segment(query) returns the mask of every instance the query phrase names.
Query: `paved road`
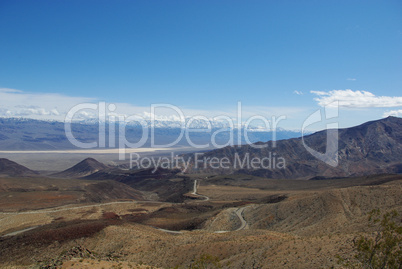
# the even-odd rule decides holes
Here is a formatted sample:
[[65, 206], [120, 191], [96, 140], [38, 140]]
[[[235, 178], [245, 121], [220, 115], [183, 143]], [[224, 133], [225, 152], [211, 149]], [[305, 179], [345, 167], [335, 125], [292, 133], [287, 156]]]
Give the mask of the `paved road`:
[[194, 185], [192, 194], [200, 197], [204, 198], [204, 201], [207, 201], [211, 199], [209, 197], [204, 195], [198, 194], [197, 193], [198, 181], [196, 180], [198, 179], [194, 180]]
[[197, 195], [197, 179], [195, 179], [194, 182], [193, 190], [192, 194], [195, 195]]
[[[32, 211], [16, 212], [0, 212], [0, 215], [20, 215], [29, 214], [48, 213], [53, 213], [62, 211], [78, 209], [85, 208], [99, 207], [102, 206], [116, 204], [136, 203], [143, 201], [125, 201], [123, 202], [113, 202], [98, 204], [89, 205], [81, 206], [75, 206], [69, 207], [63, 206], [63, 208], [53, 209], [41, 209]], [[70, 206], [72, 205], [68, 205], [66, 206]]]
[[[123, 201], [121, 202], [112, 202], [99, 204], [80, 206], [76, 206], [68, 207], [69, 205], [63, 206], [62, 208], [52, 209], [44, 209], [32, 211], [18, 212], [0, 212], [0, 216], [3, 215], [17, 215], [32, 214], [49, 213], [53, 213], [62, 211], [79, 209], [86, 208], [101, 207], [101, 206], [117, 204], [138, 203], [159, 203], [155, 201]], [[245, 206], [235, 210], [235, 214], [239, 219], [241, 223], [240, 227], [235, 230], [236, 231], [241, 230], [248, 229], [248, 224], [243, 217], [243, 211], [249, 206]], [[204, 198], [204, 201], [208, 201], [210, 199], [208, 196], [197, 194], [198, 181], [194, 179], [194, 185], [192, 194], [200, 197]], [[179, 231], [175, 231], [157, 228], [158, 230], [169, 233], [179, 234], [183, 232]], [[32, 227], [19, 231], [13, 233], [15, 233], [21, 233], [28, 230], [36, 228], [37, 226]], [[214, 233], [225, 233], [230, 231], [217, 231]], [[7, 236], [14, 235], [12, 232], [11, 234], [4, 235]], [[0, 219], [0, 223], [1, 221], [4, 219]], [[162, 203], [164, 202], [159, 202]]]
[[156, 228], [156, 229], [167, 233], [177, 234], [181, 234], [184, 232], [180, 231], [176, 231], [159, 228]]
[[249, 228], [249, 226], [245, 219], [243, 218], [243, 214], [244, 210], [249, 206], [245, 206], [245, 207], [238, 208], [235, 212], [235, 213], [239, 219], [240, 219], [241, 223], [240, 227], [235, 230], [237, 231], [247, 229]]
[[38, 227], [41, 227], [39, 226], [34, 226], [32, 227], [26, 228], [21, 230], [9, 233], [2, 236], [0, 237], [14, 236], [25, 232], [28, 231], [32, 230]]
[[[243, 215], [244, 210], [250, 206], [245, 206], [235, 210], [235, 213], [236, 215], [239, 219], [241, 223], [240, 227], [235, 230], [236, 231], [247, 229], [250, 227], [244, 218]], [[205, 201], [208, 201], [210, 198], [204, 195], [198, 194], [197, 193], [198, 181], [196, 180], [194, 180], [194, 185], [192, 194], [201, 197], [203, 197]], [[224, 233], [229, 231], [217, 231], [214, 233]]]

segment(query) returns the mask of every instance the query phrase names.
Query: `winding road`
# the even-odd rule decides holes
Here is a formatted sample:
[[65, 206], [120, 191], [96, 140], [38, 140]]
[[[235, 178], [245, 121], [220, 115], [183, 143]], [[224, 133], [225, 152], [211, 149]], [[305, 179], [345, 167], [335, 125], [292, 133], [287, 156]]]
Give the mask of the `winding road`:
[[248, 207], [250, 206], [243, 206], [245, 207], [238, 208], [235, 212], [235, 213], [240, 220], [241, 223], [240, 227], [235, 230], [236, 231], [247, 229], [249, 228], [249, 226], [245, 219], [244, 220], [243, 214], [244, 210]]
[[[247, 229], [250, 227], [244, 218], [243, 215], [244, 210], [250, 206], [245, 206], [235, 210], [234, 212], [239, 219], [241, 223], [240, 227], [235, 230], [236, 231]], [[205, 201], [207, 201], [211, 199], [207, 196], [199, 194], [197, 194], [198, 181], [197, 180], [194, 180], [194, 185], [192, 194], [201, 197], [203, 197]], [[228, 232], [230, 231], [217, 231], [214, 233], [223, 233]]]
[[[84, 208], [100, 207], [102, 206], [116, 204], [136, 203], [149, 202], [147, 201], [126, 201], [122, 202], [112, 202], [97, 204], [81, 206], [74, 206], [74, 204], [63, 206], [62, 207], [64, 208], [54, 209], [41, 209], [33, 211], [13, 212], [0, 212], [0, 215], [17, 215], [32, 214], [49, 213], [53, 213], [62, 211], [79, 209]], [[73, 207], [68, 207], [68, 206], [72, 206]], [[157, 202], [152, 202], [155, 203]], [[1, 218], [0, 221], [2, 220]]]
[[[51, 209], [44, 209], [32, 211], [18, 212], [0, 212], [0, 216], [3, 215], [14, 215], [35, 214], [48, 213], [52, 213], [69, 210], [73, 210], [85, 208], [101, 207], [102, 206], [116, 204], [139, 203], [143, 203], [150, 202], [155, 203], [155, 201], [122, 201], [120, 202], [112, 202], [99, 204], [79, 206], [70, 205], [62, 206], [61, 208]], [[248, 224], [244, 218], [243, 215], [244, 210], [250, 206], [243, 206], [245, 207], [237, 208], [234, 212], [239, 219], [241, 223], [240, 227], [233, 231], [245, 230], [249, 228]], [[198, 184], [198, 180], [194, 180], [193, 192], [190, 194], [203, 198], [205, 202], [211, 199], [207, 196], [203, 195], [197, 193]], [[15, 235], [36, 228], [40, 226], [35, 226], [1, 236], [3, 237]], [[155, 228], [166, 233], [181, 234], [181, 231], [175, 231], [158, 228]], [[215, 233], [225, 233], [231, 231], [215, 231]], [[5, 219], [6, 218], [1, 218], [0, 222]]]
[[204, 201], [206, 201], [210, 200], [210, 198], [204, 195], [198, 194], [197, 193], [198, 182], [196, 178], [194, 181], [193, 193], [192, 191], [191, 195], [192, 194], [196, 196], [204, 198]]

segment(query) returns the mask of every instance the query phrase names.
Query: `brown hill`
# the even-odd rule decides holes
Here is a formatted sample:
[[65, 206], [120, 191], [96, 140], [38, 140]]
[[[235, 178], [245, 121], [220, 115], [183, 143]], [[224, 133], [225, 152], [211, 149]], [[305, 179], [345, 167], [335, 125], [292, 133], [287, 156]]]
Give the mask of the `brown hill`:
[[96, 160], [92, 158], [88, 158], [68, 169], [58, 173], [53, 174], [52, 176], [60, 177], [73, 178], [79, 178], [87, 176], [97, 172], [109, 168], [105, 164], [101, 163]]
[[159, 201], [176, 202], [183, 202], [185, 198], [183, 195], [188, 192], [193, 188], [193, 180], [185, 176], [179, 175], [180, 170], [176, 169], [167, 169], [159, 168], [154, 170], [154, 168], [147, 169], [133, 170], [126, 171], [118, 169], [110, 169], [97, 172], [85, 177], [85, 179], [98, 180], [114, 180], [125, 184], [137, 190], [153, 193], [155, 197], [152, 199], [158, 199]]
[[[194, 265], [202, 264], [206, 268], [345, 268], [337, 263], [338, 255], [353, 263], [355, 253], [352, 242], [360, 235], [372, 234], [375, 228], [367, 223], [367, 213], [378, 207], [383, 213], [394, 209], [401, 213], [400, 177], [393, 176], [395, 180], [383, 184], [366, 186], [355, 186], [344, 188], [329, 188], [320, 190], [287, 192], [288, 198], [278, 202], [225, 207], [220, 213], [212, 214], [201, 229], [174, 233], [148, 226], [157, 223], [169, 224], [175, 217], [175, 221], [195, 215], [203, 217], [210, 204], [163, 205], [155, 203], [136, 203], [121, 205], [102, 205], [98, 207], [80, 208], [69, 208], [69, 213], [62, 211], [64, 219], [60, 219], [60, 212], [35, 215], [37, 219], [44, 221], [43, 226], [12, 236], [7, 236], [0, 239], [0, 266], [10, 268], [20, 268], [24, 266], [43, 267], [54, 264], [62, 264], [63, 268], [100, 268], [97, 262], [118, 261], [117, 268], [136, 268], [135, 263], [144, 264], [151, 268], [198, 268]], [[32, 218], [33, 214], [27, 214], [24, 219], [23, 215], [8, 215], [4, 223], [20, 223]], [[239, 208], [243, 208], [241, 216], [249, 225], [243, 230], [233, 231], [239, 227], [239, 219], [235, 213]], [[87, 250], [81, 255], [65, 256], [69, 249]], [[153, 216], [149, 221], [138, 221], [147, 216]], [[45, 261], [40, 266], [34, 261]], [[204, 189], [206, 195], [214, 194]], [[15, 228], [11, 231], [18, 231], [23, 228]], [[296, 181], [301, 185], [308, 182]], [[213, 187], [209, 191], [216, 192]]]
[[0, 212], [7, 211], [32, 210], [75, 204], [97, 203], [112, 202], [124, 200], [134, 200], [139, 201], [144, 199], [142, 192], [134, 189], [122, 183], [111, 180], [104, 180], [102, 181], [94, 180], [72, 179], [40, 177], [33, 177], [2, 177], [0, 181]]
[[29, 169], [28, 168], [17, 163], [5, 158], [0, 158], [0, 177], [8, 176], [9, 177], [33, 176], [37, 176], [39, 174], [38, 173]]
[[[313, 156], [307, 149], [305, 145], [320, 153], [325, 153], [327, 146], [327, 136], [336, 138], [335, 130], [326, 130], [304, 137], [304, 144], [302, 138], [299, 138], [277, 141], [274, 148], [272, 141], [240, 146], [231, 146], [207, 152], [197, 157], [198, 163], [194, 161], [195, 155], [186, 155], [192, 158], [191, 168], [188, 172], [216, 172], [224, 174], [235, 173], [242, 173], [270, 178], [293, 178], [308, 179], [314, 177], [342, 177], [386, 173], [400, 173], [402, 169], [402, 119], [394, 116], [379, 120], [368, 122], [355, 127], [338, 130], [338, 147], [330, 145], [328, 154], [320, 159]], [[228, 168], [213, 168], [217, 165], [210, 162], [215, 156], [219, 160], [227, 158], [230, 164]], [[250, 166], [253, 158], [266, 160], [263, 167], [260, 165]], [[266, 146], [262, 148], [255, 148], [254, 145]], [[271, 167], [269, 167], [268, 157], [271, 161]]]

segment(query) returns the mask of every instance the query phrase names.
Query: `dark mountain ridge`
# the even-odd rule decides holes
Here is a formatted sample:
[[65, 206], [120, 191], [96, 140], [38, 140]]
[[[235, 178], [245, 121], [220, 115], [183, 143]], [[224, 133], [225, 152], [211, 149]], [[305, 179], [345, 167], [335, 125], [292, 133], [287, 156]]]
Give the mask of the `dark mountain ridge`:
[[101, 163], [96, 160], [92, 158], [87, 158], [72, 167], [65, 170], [61, 172], [53, 174], [52, 176], [70, 178], [79, 178], [87, 176], [97, 172], [109, 168], [105, 164]]
[[16, 177], [33, 176], [37, 176], [38, 172], [31, 170], [28, 168], [24, 166], [5, 158], [0, 158], [0, 177], [6, 176], [11, 177]]
[[[383, 173], [400, 173], [402, 166], [402, 118], [389, 117], [384, 119], [368, 122], [354, 127], [337, 130], [338, 134], [332, 130], [325, 130], [304, 137], [277, 141], [274, 148], [271, 141], [258, 143], [251, 145], [231, 146], [207, 152], [198, 157], [199, 163], [193, 161], [188, 172], [192, 173], [199, 172], [232, 173], [242, 173], [271, 178], [283, 179], [288, 178], [308, 179], [314, 177], [344, 177]], [[272, 161], [284, 160], [284, 167], [255, 168], [235, 166], [236, 162], [243, 161], [248, 156], [249, 160], [256, 158], [260, 159], [270, 157]], [[219, 159], [225, 158], [229, 159], [231, 166], [227, 169], [220, 168], [216, 169], [212, 168], [209, 161], [202, 160], [215, 157]], [[329, 140], [329, 152], [321, 160], [312, 155], [305, 146], [306, 145], [316, 152], [315, 154], [324, 154], [327, 147], [327, 136], [334, 138]], [[267, 146], [262, 148], [256, 148], [252, 145]], [[332, 165], [325, 163], [329, 160], [333, 161]], [[186, 155], [187, 157], [194, 156], [195, 155]], [[336, 140], [339, 145], [336, 147]]]
[[152, 192], [158, 197], [157, 199], [161, 201], [174, 202], [182, 202], [186, 199], [183, 195], [193, 189], [194, 184], [194, 180], [180, 174], [180, 169], [168, 169], [160, 168], [153, 170], [155, 168], [131, 170], [121, 170], [117, 168], [116, 169], [110, 168], [112, 169], [102, 170], [87, 176], [83, 179], [98, 180], [113, 180], [127, 185], [139, 191]]

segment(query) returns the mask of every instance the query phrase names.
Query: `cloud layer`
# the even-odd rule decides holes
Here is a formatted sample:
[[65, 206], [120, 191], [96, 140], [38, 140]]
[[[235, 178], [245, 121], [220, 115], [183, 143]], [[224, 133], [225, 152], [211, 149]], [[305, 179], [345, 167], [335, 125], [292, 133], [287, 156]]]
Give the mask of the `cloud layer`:
[[311, 93], [319, 96], [313, 99], [317, 101], [318, 105], [322, 107], [329, 106], [334, 106], [339, 105], [339, 107], [352, 108], [375, 108], [397, 107], [402, 106], [402, 97], [376, 96], [370, 92], [366, 91], [353, 91], [349, 89], [344, 90], [333, 90], [328, 92], [320, 91], [311, 91]]
[[[67, 114], [74, 107], [81, 104], [99, 105], [101, 100], [95, 98], [77, 97], [51, 93], [33, 93], [12, 89], [0, 88], [0, 117], [19, 117], [43, 120], [49, 120], [64, 121]], [[349, 127], [382, 116], [402, 116], [402, 97], [377, 96], [366, 91], [338, 90], [329, 92], [319, 91], [310, 92], [316, 96], [315, 100], [319, 106], [335, 106], [338, 101], [340, 107], [349, 108], [377, 108], [375, 109], [365, 110], [364, 114], [359, 113], [360, 109], [348, 112], [339, 117], [340, 127]], [[240, 110], [237, 103], [214, 109], [198, 109], [179, 107], [175, 104], [158, 106], [153, 112], [150, 106], [139, 106], [127, 103], [103, 103], [108, 119], [113, 121], [112, 116], [116, 118], [121, 115], [127, 121], [137, 121], [154, 119], [165, 123], [182, 121], [181, 115], [187, 120], [192, 117], [201, 116], [200, 120], [205, 119], [218, 123], [230, 119], [237, 124]], [[319, 108], [314, 106], [308, 107], [302, 105], [277, 107], [267, 106], [248, 106], [242, 105], [240, 117], [244, 125], [247, 121], [250, 126], [267, 126], [260, 118], [264, 118], [269, 122], [274, 122], [281, 119], [277, 126], [281, 128], [299, 130], [305, 120]], [[94, 122], [98, 120], [99, 114], [99, 109], [79, 109], [74, 115], [73, 120]], [[303, 92], [294, 92], [295, 95]], [[396, 107], [392, 110], [387, 108], [391, 108]]]
[[[19, 117], [43, 120], [49, 120], [64, 121], [67, 114], [71, 109], [78, 105], [88, 103], [86, 104], [98, 105], [100, 101], [96, 98], [74, 97], [59, 94], [39, 93], [31, 93], [13, 89], [0, 88], [0, 117]], [[226, 108], [202, 110], [178, 107], [173, 104], [159, 105], [153, 112], [150, 106], [138, 106], [127, 103], [104, 103], [105, 107], [105, 113], [116, 118], [120, 116], [126, 118], [128, 117], [149, 120], [152, 116], [155, 120], [162, 121], [181, 121], [182, 117], [187, 118], [197, 116], [201, 116], [205, 118], [212, 119], [219, 116], [235, 119], [238, 117], [238, 104], [236, 103]], [[308, 109], [304, 107], [273, 107], [241, 106], [241, 118], [245, 120], [257, 115], [265, 117], [270, 120], [272, 116], [280, 116], [285, 115], [290, 121], [306, 112]], [[74, 115], [73, 120], [98, 120], [99, 111], [95, 109], [80, 109]]]
[[49, 93], [29, 93], [14, 89], [0, 88], [0, 116], [7, 117], [22, 117], [38, 119], [62, 120], [70, 108], [77, 104], [81, 103], [95, 101], [91, 98], [77, 97], [72, 97], [59, 94]]
[[393, 110], [384, 112], [383, 117], [393, 116], [398, 117], [402, 117], [402, 109], [398, 110]]

